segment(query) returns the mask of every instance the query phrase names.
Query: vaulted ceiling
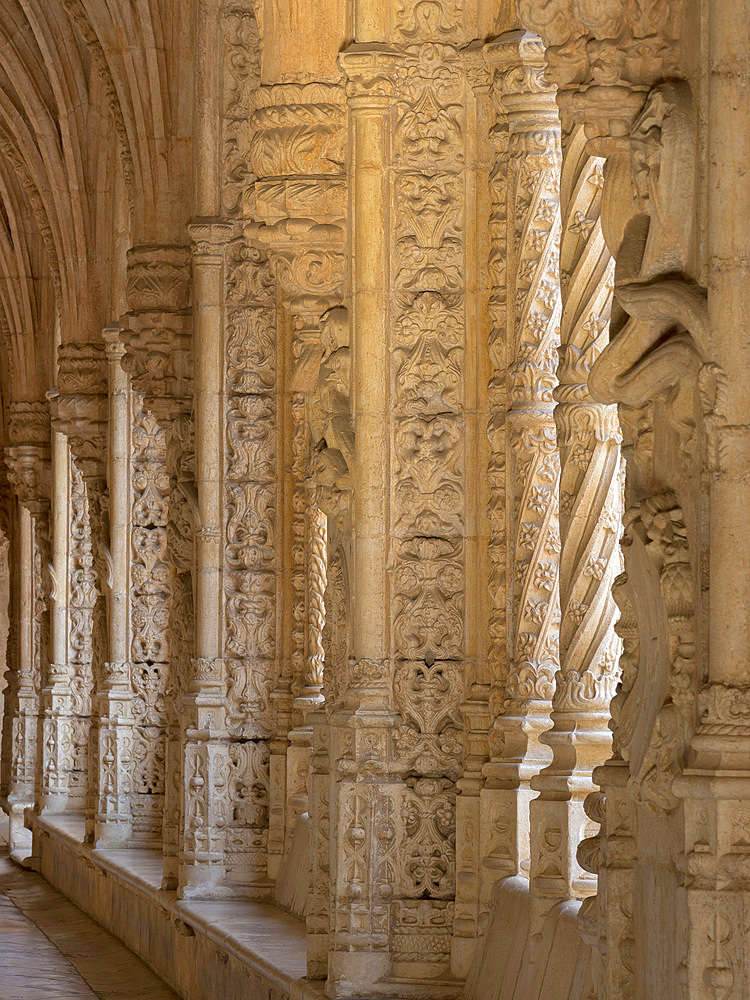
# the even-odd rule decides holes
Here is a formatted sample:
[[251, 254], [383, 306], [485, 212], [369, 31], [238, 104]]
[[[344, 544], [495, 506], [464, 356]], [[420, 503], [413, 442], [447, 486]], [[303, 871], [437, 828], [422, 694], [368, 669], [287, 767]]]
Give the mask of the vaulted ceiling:
[[41, 400], [56, 380], [56, 343], [99, 341], [101, 328], [124, 312], [125, 252], [132, 245], [184, 242], [184, 226], [189, 217], [189, 187], [191, 175], [192, 69], [191, 37], [194, 4], [169, 0], [0, 0], [0, 390], [3, 412], [3, 445], [9, 402]]

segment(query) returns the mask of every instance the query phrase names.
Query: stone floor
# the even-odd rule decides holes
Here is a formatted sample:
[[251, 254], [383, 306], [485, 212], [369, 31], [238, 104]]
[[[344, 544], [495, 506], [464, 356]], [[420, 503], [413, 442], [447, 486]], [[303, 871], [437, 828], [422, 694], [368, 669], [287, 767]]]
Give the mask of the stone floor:
[[0, 1000], [178, 1000], [177, 996], [135, 955], [51, 887], [40, 875], [21, 869], [9, 859], [5, 842], [0, 831]]

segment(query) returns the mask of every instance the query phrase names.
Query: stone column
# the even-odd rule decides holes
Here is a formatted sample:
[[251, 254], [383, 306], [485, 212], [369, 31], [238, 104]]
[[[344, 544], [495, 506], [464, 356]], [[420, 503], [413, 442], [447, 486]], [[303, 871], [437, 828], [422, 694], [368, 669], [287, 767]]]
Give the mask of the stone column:
[[475, 450], [467, 469], [467, 493], [476, 497], [477, 512], [476, 535], [467, 539], [467, 698], [460, 707], [464, 722], [463, 774], [457, 782], [456, 819], [456, 899], [450, 972], [459, 979], [467, 977], [487, 905], [482, 898], [481, 795], [485, 782], [482, 770], [489, 757], [491, 654], [493, 647], [490, 589], [487, 582], [493, 565], [491, 519], [484, 513], [490, 509], [489, 438], [485, 431], [489, 417], [489, 395], [486, 389], [490, 374], [489, 340], [494, 321], [485, 305], [490, 291], [490, 269], [479, 266], [490, 257], [492, 211], [490, 180], [495, 163], [494, 150], [486, 125], [493, 113], [491, 90], [492, 74], [484, 58], [482, 41], [474, 41], [461, 51], [468, 85], [465, 90], [467, 106], [467, 262], [473, 258], [477, 268], [476, 286], [467, 288], [469, 317], [475, 309], [475, 332], [469, 324], [469, 337], [474, 333], [477, 371], [476, 383], [469, 386], [468, 411], [477, 410], [474, 422], [467, 422], [467, 445]]
[[589, 823], [584, 811], [584, 797], [593, 791], [592, 769], [604, 763], [610, 752], [609, 707], [619, 675], [620, 641], [615, 633], [616, 606], [612, 595], [613, 581], [621, 570], [619, 542], [622, 510], [622, 479], [619, 443], [621, 439], [616, 407], [595, 402], [588, 387], [589, 370], [608, 340], [614, 266], [602, 234], [600, 218], [604, 160], [588, 155], [583, 125], [565, 122], [561, 184], [562, 240], [560, 262], [562, 305], [560, 361], [555, 413], [561, 459], [560, 506], [561, 559], [560, 564], [561, 621], [560, 626], [560, 668], [552, 701], [552, 728], [541, 740], [553, 750], [553, 762], [530, 784], [542, 794], [531, 804], [532, 836], [536, 853], [532, 858], [532, 890], [539, 896], [554, 899], [589, 896], [596, 891], [596, 880], [579, 865], [575, 854]]
[[494, 95], [499, 114], [495, 132], [501, 160], [493, 177], [493, 228], [499, 241], [493, 248], [494, 285], [491, 303], [496, 325], [491, 336], [490, 355], [496, 371], [490, 384], [491, 497], [492, 557], [493, 676], [489, 710], [496, 716], [490, 735], [491, 760], [484, 768], [482, 855], [486, 873], [483, 898], [497, 877], [517, 875], [530, 867], [529, 806], [532, 795], [531, 780], [550, 758], [539, 737], [549, 725], [550, 701], [559, 664], [558, 639], [559, 615], [558, 574], [560, 543], [557, 501], [559, 464], [553, 409], [560, 316], [559, 263], [560, 216], [559, 209], [560, 130], [554, 89], [544, 82], [544, 49], [538, 36], [514, 30], [487, 44], [485, 55], [495, 72]]
[[130, 494], [129, 471], [130, 441], [130, 400], [129, 379], [121, 364], [126, 349], [120, 341], [121, 326], [113, 325], [103, 330], [109, 374], [109, 521], [110, 583], [108, 653], [96, 700], [95, 711], [99, 721], [99, 750], [100, 772], [96, 816], [95, 845], [101, 848], [127, 847], [131, 841], [133, 829], [132, 805], [130, 797], [133, 738], [131, 667], [129, 660], [129, 554]]
[[48, 611], [49, 579], [47, 568], [49, 560], [50, 425], [47, 403], [36, 402], [12, 402], [9, 407], [9, 438], [12, 443], [5, 451], [8, 476], [18, 498], [17, 596], [17, 671], [13, 687], [15, 706], [11, 752], [11, 774], [8, 797], [10, 809], [10, 850], [20, 857], [25, 857], [31, 845], [31, 833], [24, 828], [24, 809], [38, 803], [43, 787], [41, 760], [40, 693], [47, 680], [49, 625]]
[[72, 768], [71, 696], [70, 692], [71, 678], [67, 644], [68, 632], [68, 598], [69, 576], [68, 558], [70, 526], [69, 497], [70, 490], [69, 473], [70, 460], [67, 438], [53, 426], [52, 435], [51, 484], [52, 574], [53, 589], [51, 596], [52, 606], [51, 625], [50, 660], [47, 682], [42, 690], [41, 707], [43, 723], [40, 812], [64, 813], [69, 797], [69, 773]]
[[[279, 497], [279, 554], [283, 571], [283, 614], [279, 639], [282, 666], [273, 696], [277, 722], [270, 748], [271, 800], [269, 839], [269, 872], [278, 870], [281, 850], [288, 851], [298, 818], [308, 807], [308, 783], [312, 733], [309, 716], [322, 701], [322, 656], [316, 621], [322, 622], [323, 562], [325, 558], [324, 519], [315, 504], [315, 489], [311, 475], [311, 443], [307, 410], [322, 352], [320, 327], [323, 314], [343, 301], [346, 181], [344, 174], [345, 109], [343, 87], [338, 83], [315, 82], [307, 84], [285, 83], [257, 88], [251, 94], [253, 138], [251, 164], [257, 178], [255, 189], [257, 217], [262, 221], [245, 228], [247, 236], [266, 253], [277, 278], [287, 338], [279, 338], [278, 390], [283, 416], [280, 426], [280, 451], [285, 474]], [[326, 79], [336, 67], [331, 62], [321, 74]], [[330, 31], [336, 32], [338, 21], [331, 11]]]
[[17, 628], [17, 660], [13, 667], [15, 671], [11, 747], [11, 770], [7, 800], [9, 809], [9, 850], [17, 857], [24, 858], [31, 853], [31, 832], [24, 827], [24, 810], [33, 804], [36, 766], [39, 678], [34, 675], [33, 648], [34, 560], [33, 519], [28, 509], [19, 503], [17, 509], [18, 540], [16, 546]]
[[170, 653], [168, 676], [163, 680], [169, 695], [165, 700], [167, 720], [163, 822], [164, 887], [175, 890], [178, 880], [178, 855], [182, 834], [183, 739], [180, 716], [180, 700], [187, 690], [190, 662], [194, 653], [193, 588], [194, 494], [192, 403], [193, 387], [193, 356], [191, 307], [191, 255], [188, 247], [173, 242], [160, 245], [139, 245], [128, 250], [127, 297], [128, 307], [121, 338], [127, 349], [123, 364], [131, 376], [131, 390], [142, 395], [143, 408], [155, 418], [166, 434], [167, 470], [169, 477], [168, 498], [167, 557], [175, 571], [169, 615]]
[[68, 436], [79, 479], [73, 490], [77, 493], [73, 514], [78, 523], [79, 594], [71, 595], [71, 603], [81, 604], [77, 607], [90, 622], [83, 625], [82, 642], [87, 648], [84, 660], [92, 663], [91, 719], [88, 736], [89, 760], [87, 774], [86, 809], [86, 842], [94, 842], [100, 789], [110, 786], [110, 746], [100, 746], [98, 708], [107, 683], [104, 665], [108, 647], [107, 598], [108, 499], [106, 479], [108, 408], [108, 368], [104, 342], [67, 342], [59, 348], [58, 395], [53, 398], [53, 418], [58, 428]]
[[[390, 234], [383, 221], [389, 217], [390, 201], [387, 172], [390, 165], [391, 121], [395, 100], [392, 74], [399, 57], [387, 47], [354, 45], [340, 57], [348, 82], [352, 245], [352, 349], [355, 362], [352, 377], [355, 439], [368, 444], [355, 452], [352, 475], [354, 501], [351, 580], [350, 587], [356, 596], [351, 609], [351, 655], [346, 678], [342, 678], [343, 704], [331, 719], [330, 865], [332, 926], [330, 930], [327, 991], [330, 996], [357, 995], [391, 972], [389, 878], [378, 852], [392, 848], [393, 828], [389, 834], [386, 810], [391, 809], [399, 786], [394, 774], [393, 730], [398, 721], [393, 706], [389, 629], [387, 508], [389, 488], [388, 440], [389, 436], [388, 269]], [[360, 24], [356, 37], [383, 38], [385, 26], [375, 25], [382, 33], [362, 32]], [[386, 840], [380, 843], [375, 832], [381, 823]], [[363, 20], [365, 5], [358, 5], [358, 19]]]
[[226, 741], [224, 665], [222, 655], [222, 565], [221, 526], [223, 522], [222, 472], [223, 354], [222, 304], [224, 248], [232, 233], [232, 225], [197, 219], [187, 229], [193, 242], [193, 272], [194, 314], [196, 479], [198, 516], [196, 536], [195, 609], [195, 654], [189, 688], [183, 700], [182, 711], [184, 738], [183, 840], [181, 845], [178, 893], [183, 898], [208, 898], [221, 892], [226, 873], [224, 849], [228, 816], [227, 787], [229, 763]]

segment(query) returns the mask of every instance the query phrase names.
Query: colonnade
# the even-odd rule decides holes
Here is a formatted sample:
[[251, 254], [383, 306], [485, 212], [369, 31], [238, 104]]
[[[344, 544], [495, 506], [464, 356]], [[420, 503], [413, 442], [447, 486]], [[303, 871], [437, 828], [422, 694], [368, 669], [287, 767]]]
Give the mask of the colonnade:
[[[333, 996], [491, 997], [487, 976], [516, 977], [514, 998], [542, 996], [549, 956], [573, 948], [559, 996], [616, 1000], [743, 997], [748, 826], [747, 535], [747, 262], [739, 220], [750, 206], [741, 147], [749, 132], [722, 67], [735, 66], [743, 34], [718, 8], [702, 20], [678, 4], [519, 2], [517, 6], [447, 0], [326, 0], [315, 5], [216, 0], [195, 5], [190, 215], [171, 197], [169, 236], [158, 242], [158, 218], [114, 251], [112, 307], [101, 328], [81, 336], [59, 319], [52, 378], [33, 399], [9, 394], [2, 506], [11, 585], [1, 791], [15, 857], [34, 860], [35, 817], [80, 816], [84, 840], [97, 849], [143, 847], [162, 854], [164, 889], [185, 900], [304, 900], [291, 906], [306, 923], [307, 975]], [[300, 886], [289, 890], [289, 857], [301, 855]], [[116, 173], [123, 198], [136, 158]], [[508, 914], [526, 928], [509, 948]]]

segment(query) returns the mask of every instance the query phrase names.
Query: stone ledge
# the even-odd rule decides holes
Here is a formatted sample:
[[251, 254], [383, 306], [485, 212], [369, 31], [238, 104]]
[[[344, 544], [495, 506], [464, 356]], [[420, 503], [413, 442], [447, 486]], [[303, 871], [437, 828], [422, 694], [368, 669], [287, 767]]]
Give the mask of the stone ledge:
[[125, 850], [96, 850], [82, 843], [84, 820], [79, 815], [33, 816], [34, 852], [39, 871], [48, 881], [143, 959], [161, 978], [187, 1000], [285, 1000], [322, 1000], [324, 983], [313, 984], [304, 978], [306, 966], [305, 925], [272, 905], [246, 900], [230, 900], [193, 902], [177, 900], [175, 892], [161, 889], [162, 866], [160, 852], [141, 848]]

